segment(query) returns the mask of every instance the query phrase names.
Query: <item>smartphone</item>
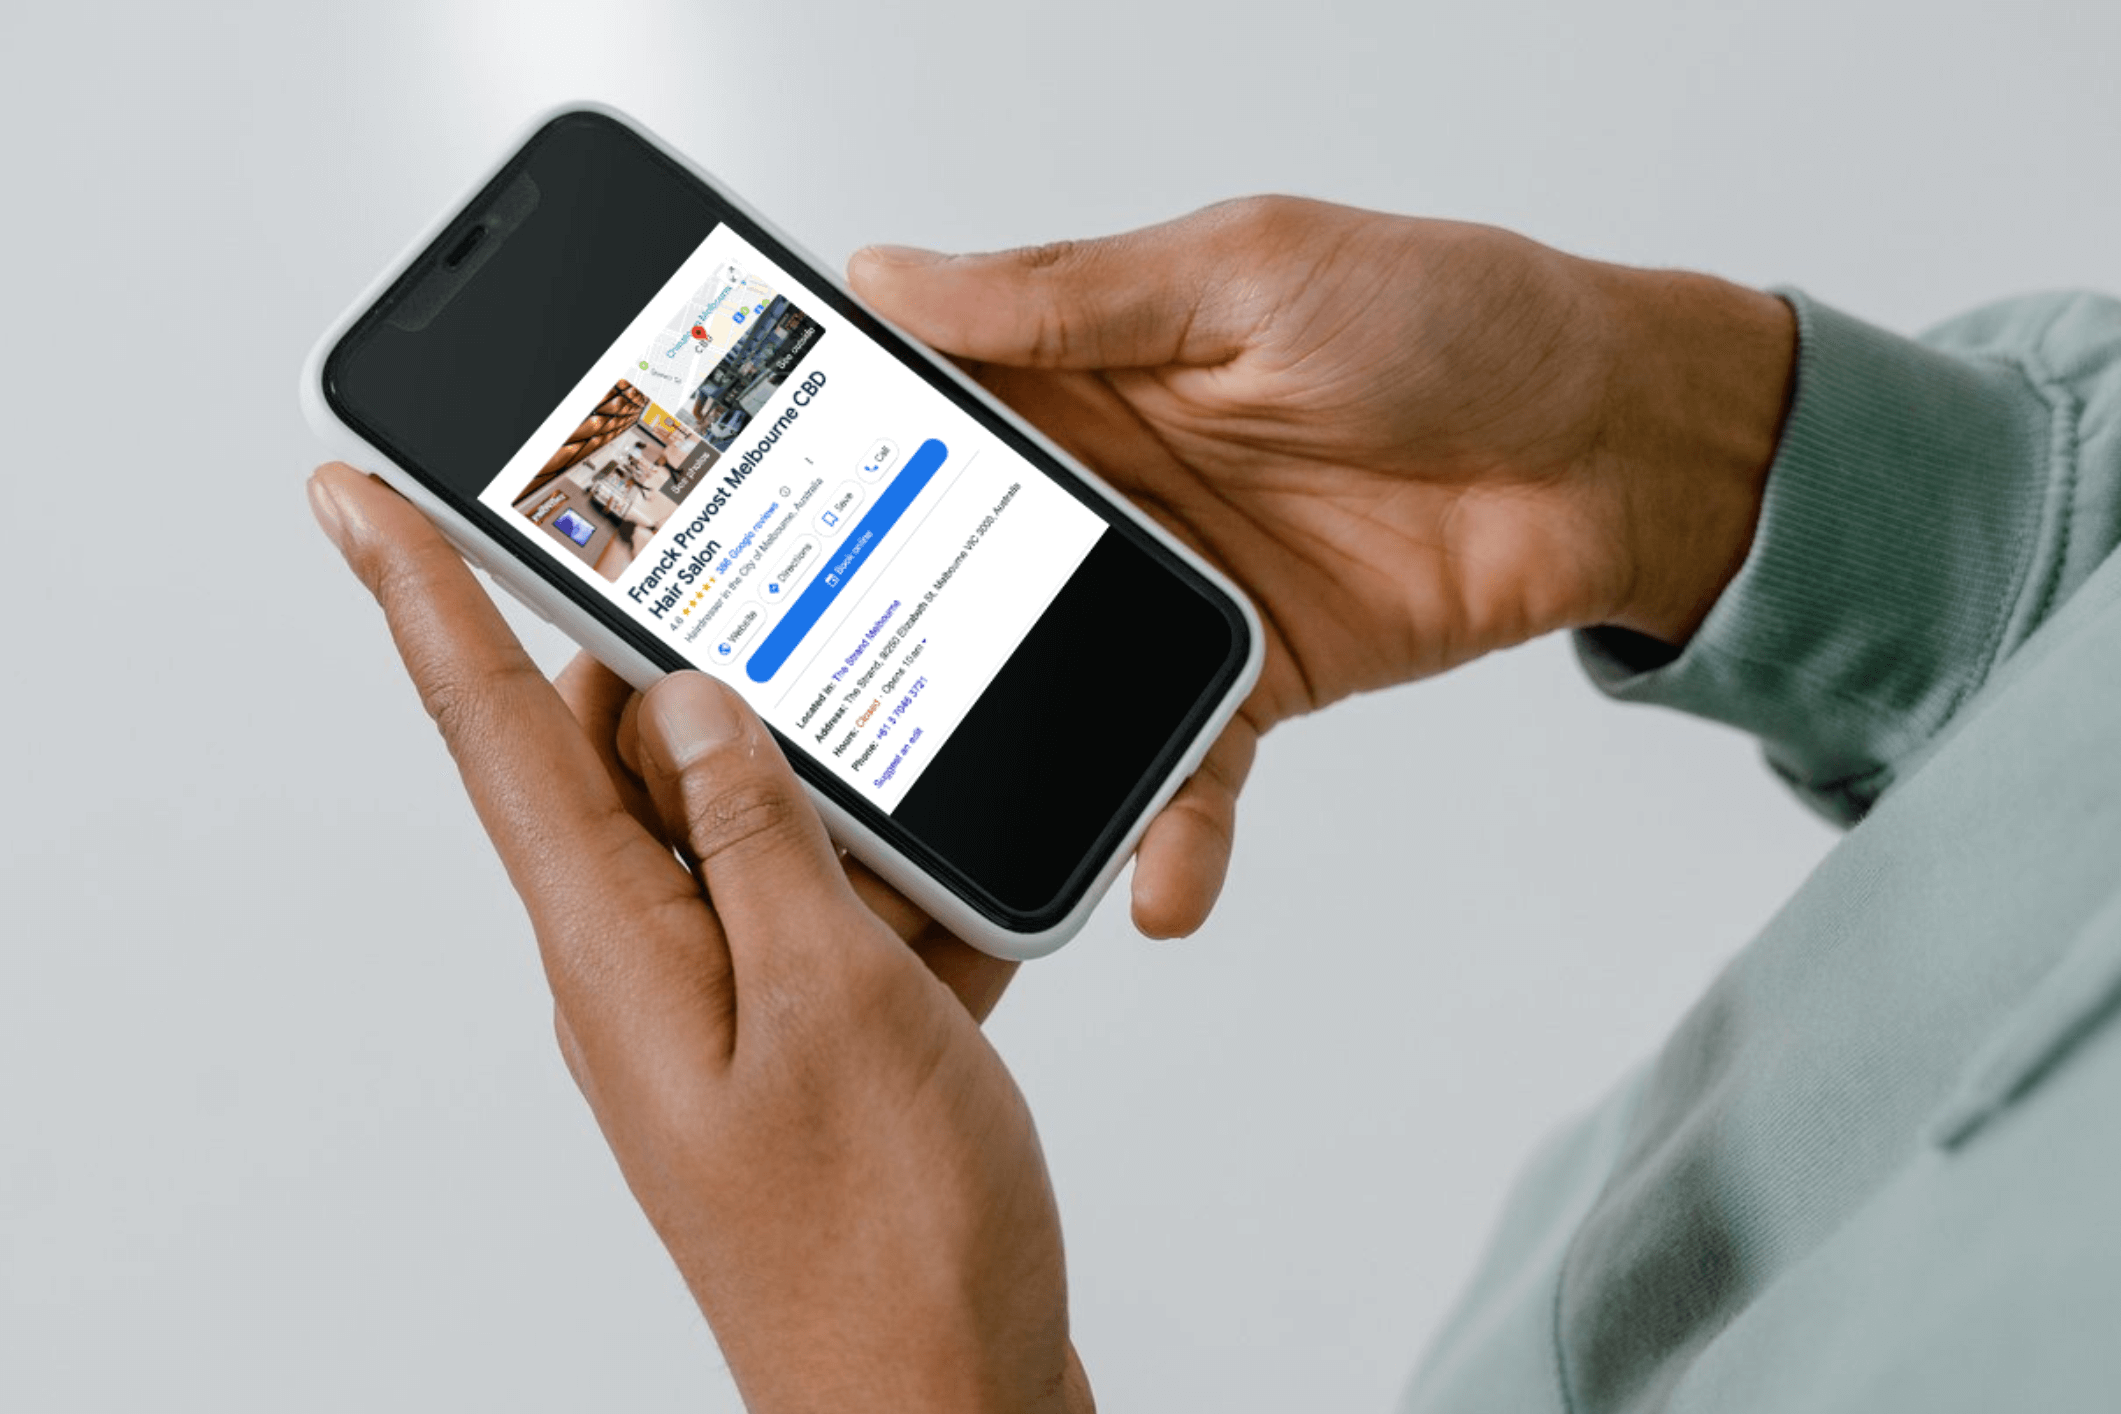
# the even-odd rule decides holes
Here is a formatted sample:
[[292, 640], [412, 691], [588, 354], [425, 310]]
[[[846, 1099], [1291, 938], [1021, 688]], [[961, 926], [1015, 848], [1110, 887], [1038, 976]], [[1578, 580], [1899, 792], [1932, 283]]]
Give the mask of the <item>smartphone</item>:
[[674, 670], [699, 669], [735, 687], [771, 728], [838, 841], [961, 937], [1000, 957], [1049, 953], [1079, 929], [1157, 811], [1195, 768], [1258, 676], [1263, 642], [1254, 610], [1226, 579], [953, 368], [870, 312], [834, 275], [693, 163], [616, 110], [580, 104], [545, 115], [325, 333], [302, 374], [304, 413], [339, 456], [381, 476], [438, 523], [472, 563], [639, 688]]

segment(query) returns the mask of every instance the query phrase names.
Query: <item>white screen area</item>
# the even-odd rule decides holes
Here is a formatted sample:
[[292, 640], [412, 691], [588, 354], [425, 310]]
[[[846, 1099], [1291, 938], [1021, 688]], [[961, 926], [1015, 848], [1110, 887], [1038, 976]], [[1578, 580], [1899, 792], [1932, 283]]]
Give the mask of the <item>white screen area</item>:
[[902, 799], [1106, 528], [1098, 517], [725, 225], [717, 227], [482, 494], [482, 501], [587, 584], [698, 667], [737, 687], [762, 717], [886, 812]]

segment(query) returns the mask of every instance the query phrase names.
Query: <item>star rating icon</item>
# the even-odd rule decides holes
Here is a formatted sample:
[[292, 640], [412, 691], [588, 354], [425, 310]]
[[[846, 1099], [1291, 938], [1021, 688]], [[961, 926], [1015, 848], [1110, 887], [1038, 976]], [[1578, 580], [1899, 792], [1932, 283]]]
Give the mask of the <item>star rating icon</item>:
[[690, 599], [684, 605], [680, 612], [680, 618], [687, 616], [700, 605], [717, 581], [712, 578], [703, 583]]

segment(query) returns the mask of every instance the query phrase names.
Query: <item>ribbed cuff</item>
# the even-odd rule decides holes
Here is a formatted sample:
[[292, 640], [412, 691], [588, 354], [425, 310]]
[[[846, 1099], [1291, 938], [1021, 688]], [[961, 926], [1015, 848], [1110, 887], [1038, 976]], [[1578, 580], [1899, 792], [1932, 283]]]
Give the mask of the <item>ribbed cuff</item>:
[[2002, 357], [1952, 355], [1888, 334], [1786, 291], [1801, 332], [1794, 401], [1767, 483], [1761, 518], [1749, 557], [1682, 653], [1661, 655], [1636, 636], [1596, 629], [1576, 636], [1580, 658], [1600, 689], [1619, 699], [1660, 704], [1735, 725], [1762, 738], [1770, 763], [1818, 808], [1839, 821], [1858, 819], [1890, 780], [1892, 763], [1933, 735], [1980, 685], [1996, 659], [2038, 621], [2068, 510], [2067, 437], [2057, 437], [2049, 400], [2021, 366]]

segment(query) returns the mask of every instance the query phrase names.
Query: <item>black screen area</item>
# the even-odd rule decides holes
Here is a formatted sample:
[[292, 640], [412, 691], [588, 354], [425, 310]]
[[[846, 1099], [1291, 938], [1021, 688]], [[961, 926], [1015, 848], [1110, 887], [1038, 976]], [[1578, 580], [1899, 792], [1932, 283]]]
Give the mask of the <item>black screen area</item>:
[[1087, 885], [1124, 826], [1110, 811], [1145, 779], [1160, 780], [1191, 737], [1200, 684], [1213, 679], [1231, 651], [1230, 625], [1209, 599], [1191, 591], [1129, 539], [1106, 533], [897, 808], [892, 818], [981, 880], [1006, 906], [1028, 914]]
[[613, 139], [613, 124], [586, 116], [558, 120], [470, 206], [382, 303], [385, 311], [421, 294], [447, 257], [523, 174], [534, 184], [536, 205], [520, 225], [495, 238], [490, 255], [419, 328], [399, 327], [387, 314], [364, 322], [346, 341], [328, 371], [339, 399], [363, 412], [382, 444], [400, 449], [464, 498], [474, 498], [715, 226], [718, 216], [701, 192], [645, 143]]
[[1250, 640], [1240, 608], [998, 414], [986, 409], [777, 239], [678, 163], [607, 115], [573, 112], [542, 127], [330, 353], [324, 369], [325, 398], [343, 420], [564, 594], [666, 670], [688, 665], [672, 649], [542, 555], [520, 553], [521, 535], [476, 498], [720, 222], [788, 270], [809, 271], [819, 308], [874, 340], [1107, 523], [1094, 548], [889, 818], [784, 736], [781, 742], [797, 772], [1003, 928], [1036, 932], [1061, 921], [1244, 667]]

